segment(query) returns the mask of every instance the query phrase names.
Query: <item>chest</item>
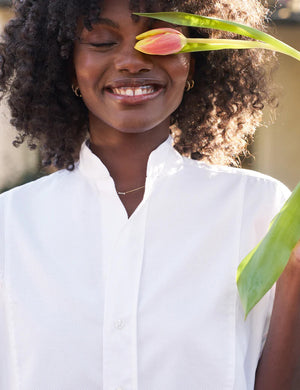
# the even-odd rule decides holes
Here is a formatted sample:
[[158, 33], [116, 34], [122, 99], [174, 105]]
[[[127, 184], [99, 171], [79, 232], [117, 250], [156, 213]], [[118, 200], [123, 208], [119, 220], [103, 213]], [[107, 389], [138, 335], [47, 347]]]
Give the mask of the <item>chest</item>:
[[[182, 207], [172, 205], [174, 212], [170, 213], [159, 200], [142, 205], [130, 219], [125, 219], [117, 204], [86, 205], [72, 214], [72, 221], [50, 214], [46, 224], [39, 221], [30, 230], [20, 222], [12, 229], [18, 238], [18, 245], [11, 245], [7, 251], [7, 312], [11, 322], [11, 332], [17, 364], [17, 373], [23, 389], [42, 388], [46, 379], [56, 388], [70, 388], [78, 382], [91, 389], [112, 389], [119, 383], [130, 389], [136, 389], [138, 382], [146, 388], [152, 368], [160, 361], [158, 374], [151, 379], [154, 388], [159, 388], [164, 381], [173, 388], [182, 386], [188, 374], [197, 383], [207, 383], [208, 378], [217, 370], [221, 381], [230, 381], [232, 374], [231, 364], [225, 356], [235, 353], [235, 311], [236, 295], [234, 278], [238, 257], [238, 247], [233, 226], [237, 226], [238, 213], [229, 219], [228, 209], [217, 209], [218, 218], [213, 218], [204, 204], [194, 215], [189, 209], [182, 213]], [[194, 364], [195, 360], [206, 369], [200, 372]], [[173, 226], [182, 226], [176, 231]], [[72, 225], [71, 234], [67, 233]]]

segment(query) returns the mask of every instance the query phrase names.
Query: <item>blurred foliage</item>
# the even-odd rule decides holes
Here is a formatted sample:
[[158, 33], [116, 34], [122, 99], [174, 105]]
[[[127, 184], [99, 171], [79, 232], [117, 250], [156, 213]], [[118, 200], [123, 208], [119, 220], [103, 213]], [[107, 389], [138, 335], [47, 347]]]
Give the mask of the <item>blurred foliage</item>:
[[0, 6], [4, 7], [7, 6], [11, 6], [12, 2], [11, 0], [0, 0]]

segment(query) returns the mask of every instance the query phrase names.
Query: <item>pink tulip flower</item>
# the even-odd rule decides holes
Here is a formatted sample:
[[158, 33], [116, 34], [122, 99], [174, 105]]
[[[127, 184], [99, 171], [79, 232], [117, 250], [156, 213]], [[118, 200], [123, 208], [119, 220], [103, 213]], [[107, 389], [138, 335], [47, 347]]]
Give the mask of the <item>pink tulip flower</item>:
[[170, 28], [162, 28], [150, 30], [137, 36], [136, 38], [138, 41], [135, 46], [135, 49], [146, 54], [155, 55], [166, 55], [178, 53], [187, 43], [187, 39], [182, 33], [177, 30]]
[[[189, 15], [193, 18], [200, 18], [199, 27], [208, 27], [233, 32], [250, 37], [257, 40], [221, 39], [197, 38], [187, 38], [182, 33], [175, 29], [171, 28], [163, 28], [150, 30], [135, 37], [138, 41], [135, 46], [135, 49], [146, 54], [153, 55], [163, 55], [176, 54], [180, 52], [192, 52], [218, 50], [231, 49], [251, 49], [258, 48], [276, 51], [286, 54], [300, 61], [300, 52], [271, 36], [253, 28], [235, 23], [204, 17], [197, 15]], [[169, 19], [168, 16], [158, 18], [172, 23], [174, 18]], [[174, 13], [180, 26], [181, 16]], [[192, 25], [197, 26], [197, 19]], [[208, 19], [212, 26], [206, 24]], [[142, 16], [146, 16], [150, 14], [138, 14]], [[230, 27], [223, 28], [227, 23]], [[184, 19], [184, 25], [186, 25], [186, 19]], [[163, 13], [156, 15], [165, 15]]]
[[300, 61], [300, 51], [297, 50], [275, 38], [270, 35], [251, 27], [236, 22], [199, 15], [180, 12], [163, 12], [159, 13], [133, 13], [136, 15], [156, 19], [180, 26], [187, 26], [221, 30], [245, 36], [255, 40], [225, 39], [195, 38], [187, 38], [178, 31], [171, 28], [164, 28], [148, 31], [136, 37], [139, 41], [134, 47], [140, 51], [149, 54], [163, 55], [174, 54], [181, 52], [192, 52], [231, 49], [251, 49], [258, 48], [276, 51], [290, 56]]

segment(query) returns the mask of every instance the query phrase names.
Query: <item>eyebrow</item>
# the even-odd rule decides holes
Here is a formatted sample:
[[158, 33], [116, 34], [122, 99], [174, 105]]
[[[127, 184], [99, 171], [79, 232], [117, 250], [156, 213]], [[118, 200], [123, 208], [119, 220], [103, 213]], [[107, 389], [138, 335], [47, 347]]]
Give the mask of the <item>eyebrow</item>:
[[110, 19], [106, 18], [99, 18], [95, 24], [103, 24], [108, 26], [111, 27], [118, 29], [120, 29], [120, 25], [119, 24], [115, 22]]
[[[99, 18], [95, 24], [101, 24], [118, 29], [120, 29], [120, 25], [116, 22], [112, 21], [111, 19], [105, 18]], [[148, 19], [146, 23], [147, 23], [147, 28], [152, 28], [152, 27], [157, 20], [152, 19]]]

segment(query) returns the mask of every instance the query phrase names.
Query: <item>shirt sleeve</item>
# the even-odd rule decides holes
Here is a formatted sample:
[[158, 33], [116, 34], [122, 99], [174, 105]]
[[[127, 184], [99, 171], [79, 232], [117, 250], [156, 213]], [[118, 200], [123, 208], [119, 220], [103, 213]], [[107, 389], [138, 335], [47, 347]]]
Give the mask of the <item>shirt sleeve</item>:
[[0, 288], [2, 289], [3, 282], [4, 276], [4, 212], [3, 199], [4, 198], [0, 197]]
[[9, 366], [9, 335], [7, 323], [6, 306], [5, 302], [7, 297], [6, 297], [4, 281], [4, 270], [5, 236], [5, 224], [4, 205], [4, 201], [3, 196], [0, 196], [0, 347], [0, 389], [11, 389], [12, 385], [9, 381]]
[[[245, 186], [243, 214], [241, 222], [240, 249], [239, 262], [261, 241], [267, 232], [271, 221], [280, 210], [287, 199], [291, 195], [289, 189], [281, 183], [275, 180], [262, 175], [257, 177], [248, 177]], [[238, 336], [247, 341], [244, 347], [244, 352], [243, 356], [247, 383], [252, 386], [258, 361], [261, 355], [268, 332], [273, 306], [275, 287], [275, 284], [250, 312], [245, 322], [244, 319], [244, 311], [238, 297], [238, 305], [237, 328]]]
[[[270, 290], [268, 296], [268, 303], [266, 317], [264, 325], [263, 335], [261, 344], [260, 355], [261, 356], [268, 332], [272, 313], [276, 287], [276, 282]], [[271, 218], [273, 219], [274, 217], [280, 210], [290, 195], [291, 191], [281, 183], [278, 183], [277, 187], [277, 191], [275, 193], [274, 212], [274, 216]]]
[[10, 353], [9, 344], [9, 335], [6, 316], [5, 303], [4, 293], [3, 289], [3, 285], [1, 283], [0, 290], [0, 346], [1, 344], [0, 353], [0, 389], [12, 389], [10, 382], [9, 384], [10, 377], [8, 372], [9, 370], [9, 357]]
[[243, 214], [241, 223], [240, 246], [240, 259], [242, 260], [263, 238], [267, 232], [271, 221], [280, 210], [292, 192], [287, 187], [275, 179], [269, 179], [262, 177], [257, 178], [249, 177], [245, 186]]
[[0, 350], [0, 388], [3, 388], [4, 383], [3, 382], [3, 376], [5, 368], [4, 344], [6, 341], [6, 337], [4, 336], [5, 330], [5, 322], [4, 299], [4, 229], [3, 227], [4, 221], [3, 202], [0, 196], [0, 343], [1, 347]]

